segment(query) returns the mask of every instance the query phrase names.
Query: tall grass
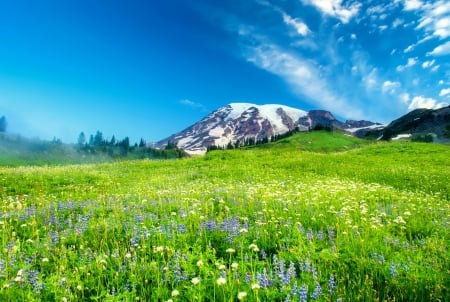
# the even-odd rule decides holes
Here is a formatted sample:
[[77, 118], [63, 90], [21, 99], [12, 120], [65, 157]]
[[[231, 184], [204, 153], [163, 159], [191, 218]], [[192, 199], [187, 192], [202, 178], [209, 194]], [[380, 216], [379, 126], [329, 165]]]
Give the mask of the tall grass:
[[143, 161], [57, 167], [0, 168], [0, 241], [0, 301], [222, 301], [445, 301], [449, 298], [450, 217], [448, 180], [450, 176], [448, 147], [422, 144], [399, 143], [371, 145], [344, 153], [320, 154], [299, 151], [295, 148], [275, 148], [211, 152], [204, 157], [161, 162]]

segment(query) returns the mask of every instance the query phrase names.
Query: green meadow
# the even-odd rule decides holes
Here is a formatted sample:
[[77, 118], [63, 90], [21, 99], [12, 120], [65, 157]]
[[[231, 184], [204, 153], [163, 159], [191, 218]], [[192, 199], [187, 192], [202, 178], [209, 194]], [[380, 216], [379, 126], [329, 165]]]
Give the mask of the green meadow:
[[0, 167], [0, 301], [450, 301], [450, 147], [445, 145], [405, 142], [377, 143], [360, 140], [337, 133], [312, 132], [292, 136], [270, 144], [240, 149], [211, 152], [202, 157], [167, 160], [140, 160], [78, 165]]

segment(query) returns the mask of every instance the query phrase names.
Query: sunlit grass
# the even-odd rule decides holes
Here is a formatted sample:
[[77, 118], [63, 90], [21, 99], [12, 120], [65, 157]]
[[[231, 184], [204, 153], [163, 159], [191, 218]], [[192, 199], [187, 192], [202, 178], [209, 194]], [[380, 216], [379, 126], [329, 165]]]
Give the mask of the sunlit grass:
[[449, 147], [423, 144], [400, 143], [395, 144], [377, 144], [342, 153], [328, 154], [301, 152], [295, 147], [211, 152], [204, 157], [171, 161], [138, 161], [107, 164], [54, 167], [0, 168], [0, 241], [0, 301], [137, 301], [385, 301], [445, 301], [449, 295], [450, 224], [449, 189]]

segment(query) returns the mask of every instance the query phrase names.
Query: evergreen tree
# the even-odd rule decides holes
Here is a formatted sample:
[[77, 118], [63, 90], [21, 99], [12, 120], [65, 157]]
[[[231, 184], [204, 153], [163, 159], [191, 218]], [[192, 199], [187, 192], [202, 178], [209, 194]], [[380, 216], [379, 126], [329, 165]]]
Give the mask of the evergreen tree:
[[146, 145], [146, 144], [143, 138], [140, 139], [139, 147], [145, 147]]
[[81, 132], [79, 135], [78, 140], [78, 145], [81, 147], [85, 145], [86, 141], [86, 137], [84, 133], [85, 132]]
[[0, 132], [6, 132], [7, 126], [7, 122], [5, 116], [2, 116], [0, 119]]
[[94, 144], [95, 146], [99, 146], [104, 145], [104, 141], [102, 132], [98, 131], [97, 131], [94, 137]]
[[114, 146], [116, 143], [116, 139], [114, 135], [113, 135], [110, 141], [109, 145]]

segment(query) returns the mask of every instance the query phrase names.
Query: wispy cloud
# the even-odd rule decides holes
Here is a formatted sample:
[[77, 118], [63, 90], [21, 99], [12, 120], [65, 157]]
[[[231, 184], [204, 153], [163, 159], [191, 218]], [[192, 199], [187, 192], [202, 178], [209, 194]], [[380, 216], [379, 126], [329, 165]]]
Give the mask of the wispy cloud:
[[357, 15], [362, 4], [355, 2], [349, 5], [345, 6], [342, 4], [343, 0], [302, 0], [303, 3], [315, 6], [318, 9], [324, 14], [337, 18], [344, 24], [348, 23], [351, 19], [353, 17]]
[[450, 41], [436, 47], [431, 52], [427, 53], [427, 55], [432, 56], [439, 56], [450, 55]]
[[302, 22], [295, 18], [293, 18], [287, 14], [283, 12], [282, 14], [284, 23], [293, 27], [299, 35], [304, 36], [306, 36], [311, 33], [311, 32], [307, 25], [303, 22]]
[[277, 45], [264, 43], [256, 47], [250, 47], [246, 55], [248, 60], [260, 68], [281, 77], [290, 85], [294, 92], [313, 101], [318, 105], [322, 107], [344, 116], [362, 117], [362, 111], [349, 103], [337, 93], [333, 91], [332, 85], [326, 79], [321, 76], [320, 68], [308, 60], [287, 52], [278, 47]]
[[184, 100], [180, 100], [179, 103], [186, 106], [202, 110], [202, 111], [206, 111], [206, 107], [202, 104], [188, 99], [182, 99]]
[[394, 82], [387, 80], [389, 81], [385, 81], [382, 86], [382, 92], [385, 93], [393, 94], [397, 91], [395, 90], [401, 86], [400, 82]]
[[409, 104], [408, 109], [411, 110], [421, 108], [432, 109], [436, 109], [444, 107], [448, 105], [448, 104], [443, 102], [439, 103], [439, 102], [432, 98], [427, 98], [423, 96], [417, 96], [413, 98]]

